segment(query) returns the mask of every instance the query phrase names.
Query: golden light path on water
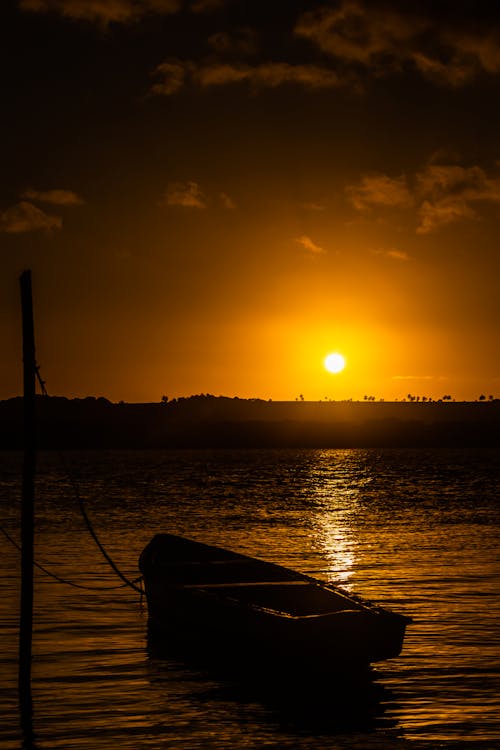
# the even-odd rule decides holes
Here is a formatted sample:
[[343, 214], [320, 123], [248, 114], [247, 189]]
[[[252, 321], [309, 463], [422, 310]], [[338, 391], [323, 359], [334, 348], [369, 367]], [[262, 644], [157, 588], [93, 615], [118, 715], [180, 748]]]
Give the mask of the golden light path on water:
[[331, 454], [319, 453], [312, 481], [313, 499], [315, 508], [313, 533], [316, 538], [316, 543], [326, 559], [330, 564], [327, 569], [329, 574], [337, 583], [348, 584], [355, 566], [357, 541], [355, 531], [350, 522], [351, 515], [355, 514], [360, 489], [353, 485], [352, 480], [360, 467], [352, 464], [352, 454], [339, 452], [335, 464], [335, 471], [332, 471]]

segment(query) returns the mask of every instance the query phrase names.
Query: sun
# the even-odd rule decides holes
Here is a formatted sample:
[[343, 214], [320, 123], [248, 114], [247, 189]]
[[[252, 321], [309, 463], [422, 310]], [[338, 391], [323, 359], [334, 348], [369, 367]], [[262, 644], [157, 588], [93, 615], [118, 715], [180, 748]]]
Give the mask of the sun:
[[340, 353], [332, 353], [327, 355], [324, 361], [324, 365], [326, 369], [331, 373], [339, 373], [344, 369], [346, 364], [345, 359]]

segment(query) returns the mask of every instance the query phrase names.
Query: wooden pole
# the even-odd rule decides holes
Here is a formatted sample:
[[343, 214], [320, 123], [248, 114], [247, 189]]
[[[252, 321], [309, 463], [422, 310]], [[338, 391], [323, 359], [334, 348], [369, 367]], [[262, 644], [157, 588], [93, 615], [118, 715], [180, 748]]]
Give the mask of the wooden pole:
[[20, 275], [22, 318], [23, 352], [24, 414], [24, 452], [22, 484], [21, 533], [22, 556], [21, 561], [21, 584], [19, 646], [19, 670], [18, 675], [19, 697], [22, 727], [30, 734], [32, 717], [31, 680], [32, 649], [34, 554], [34, 490], [36, 459], [35, 424], [35, 394], [36, 370], [31, 275], [31, 271], [27, 270]]

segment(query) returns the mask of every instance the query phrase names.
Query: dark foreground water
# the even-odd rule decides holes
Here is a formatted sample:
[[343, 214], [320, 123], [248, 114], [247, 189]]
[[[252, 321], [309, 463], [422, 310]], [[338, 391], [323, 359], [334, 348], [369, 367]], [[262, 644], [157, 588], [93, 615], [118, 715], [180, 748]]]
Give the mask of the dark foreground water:
[[[377, 665], [372, 683], [353, 695], [335, 683], [293, 687], [240, 684], [171, 657], [161, 659], [147, 652], [146, 615], [135, 592], [127, 588], [99, 591], [71, 588], [37, 573], [35, 583], [35, 628], [33, 646], [33, 725], [36, 747], [45, 750], [126, 750], [304, 748], [312, 750], [371, 749], [468, 748], [489, 750], [500, 747], [500, 563], [498, 554], [500, 457], [494, 452], [383, 450], [269, 450], [70, 453], [65, 457], [100, 538], [119, 566], [129, 577], [137, 577], [137, 555], [157, 530], [178, 533], [271, 560], [329, 580], [414, 618], [400, 658]], [[44, 454], [38, 459], [36, 559], [59, 576], [88, 586], [110, 586], [119, 583], [84, 528], [70, 482], [55, 454]], [[17, 694], [17, 642], [20, 553], [2, 537], [0, 563], [0, 749], [21, 748]], [[0, 453], [0, 524], [19, 540], [20, 455]]]

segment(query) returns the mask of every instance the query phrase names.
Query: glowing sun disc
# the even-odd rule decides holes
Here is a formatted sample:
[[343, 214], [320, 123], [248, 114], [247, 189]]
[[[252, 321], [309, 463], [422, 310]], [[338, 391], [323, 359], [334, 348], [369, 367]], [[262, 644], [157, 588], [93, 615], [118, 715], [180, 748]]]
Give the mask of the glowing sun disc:
[[345, 359], [341, 354], [337, 353], [331, 353], [325, 358], [324, 363], [325, 368], [331, 373], [338, 373], [342, 371], [345, 367]]

